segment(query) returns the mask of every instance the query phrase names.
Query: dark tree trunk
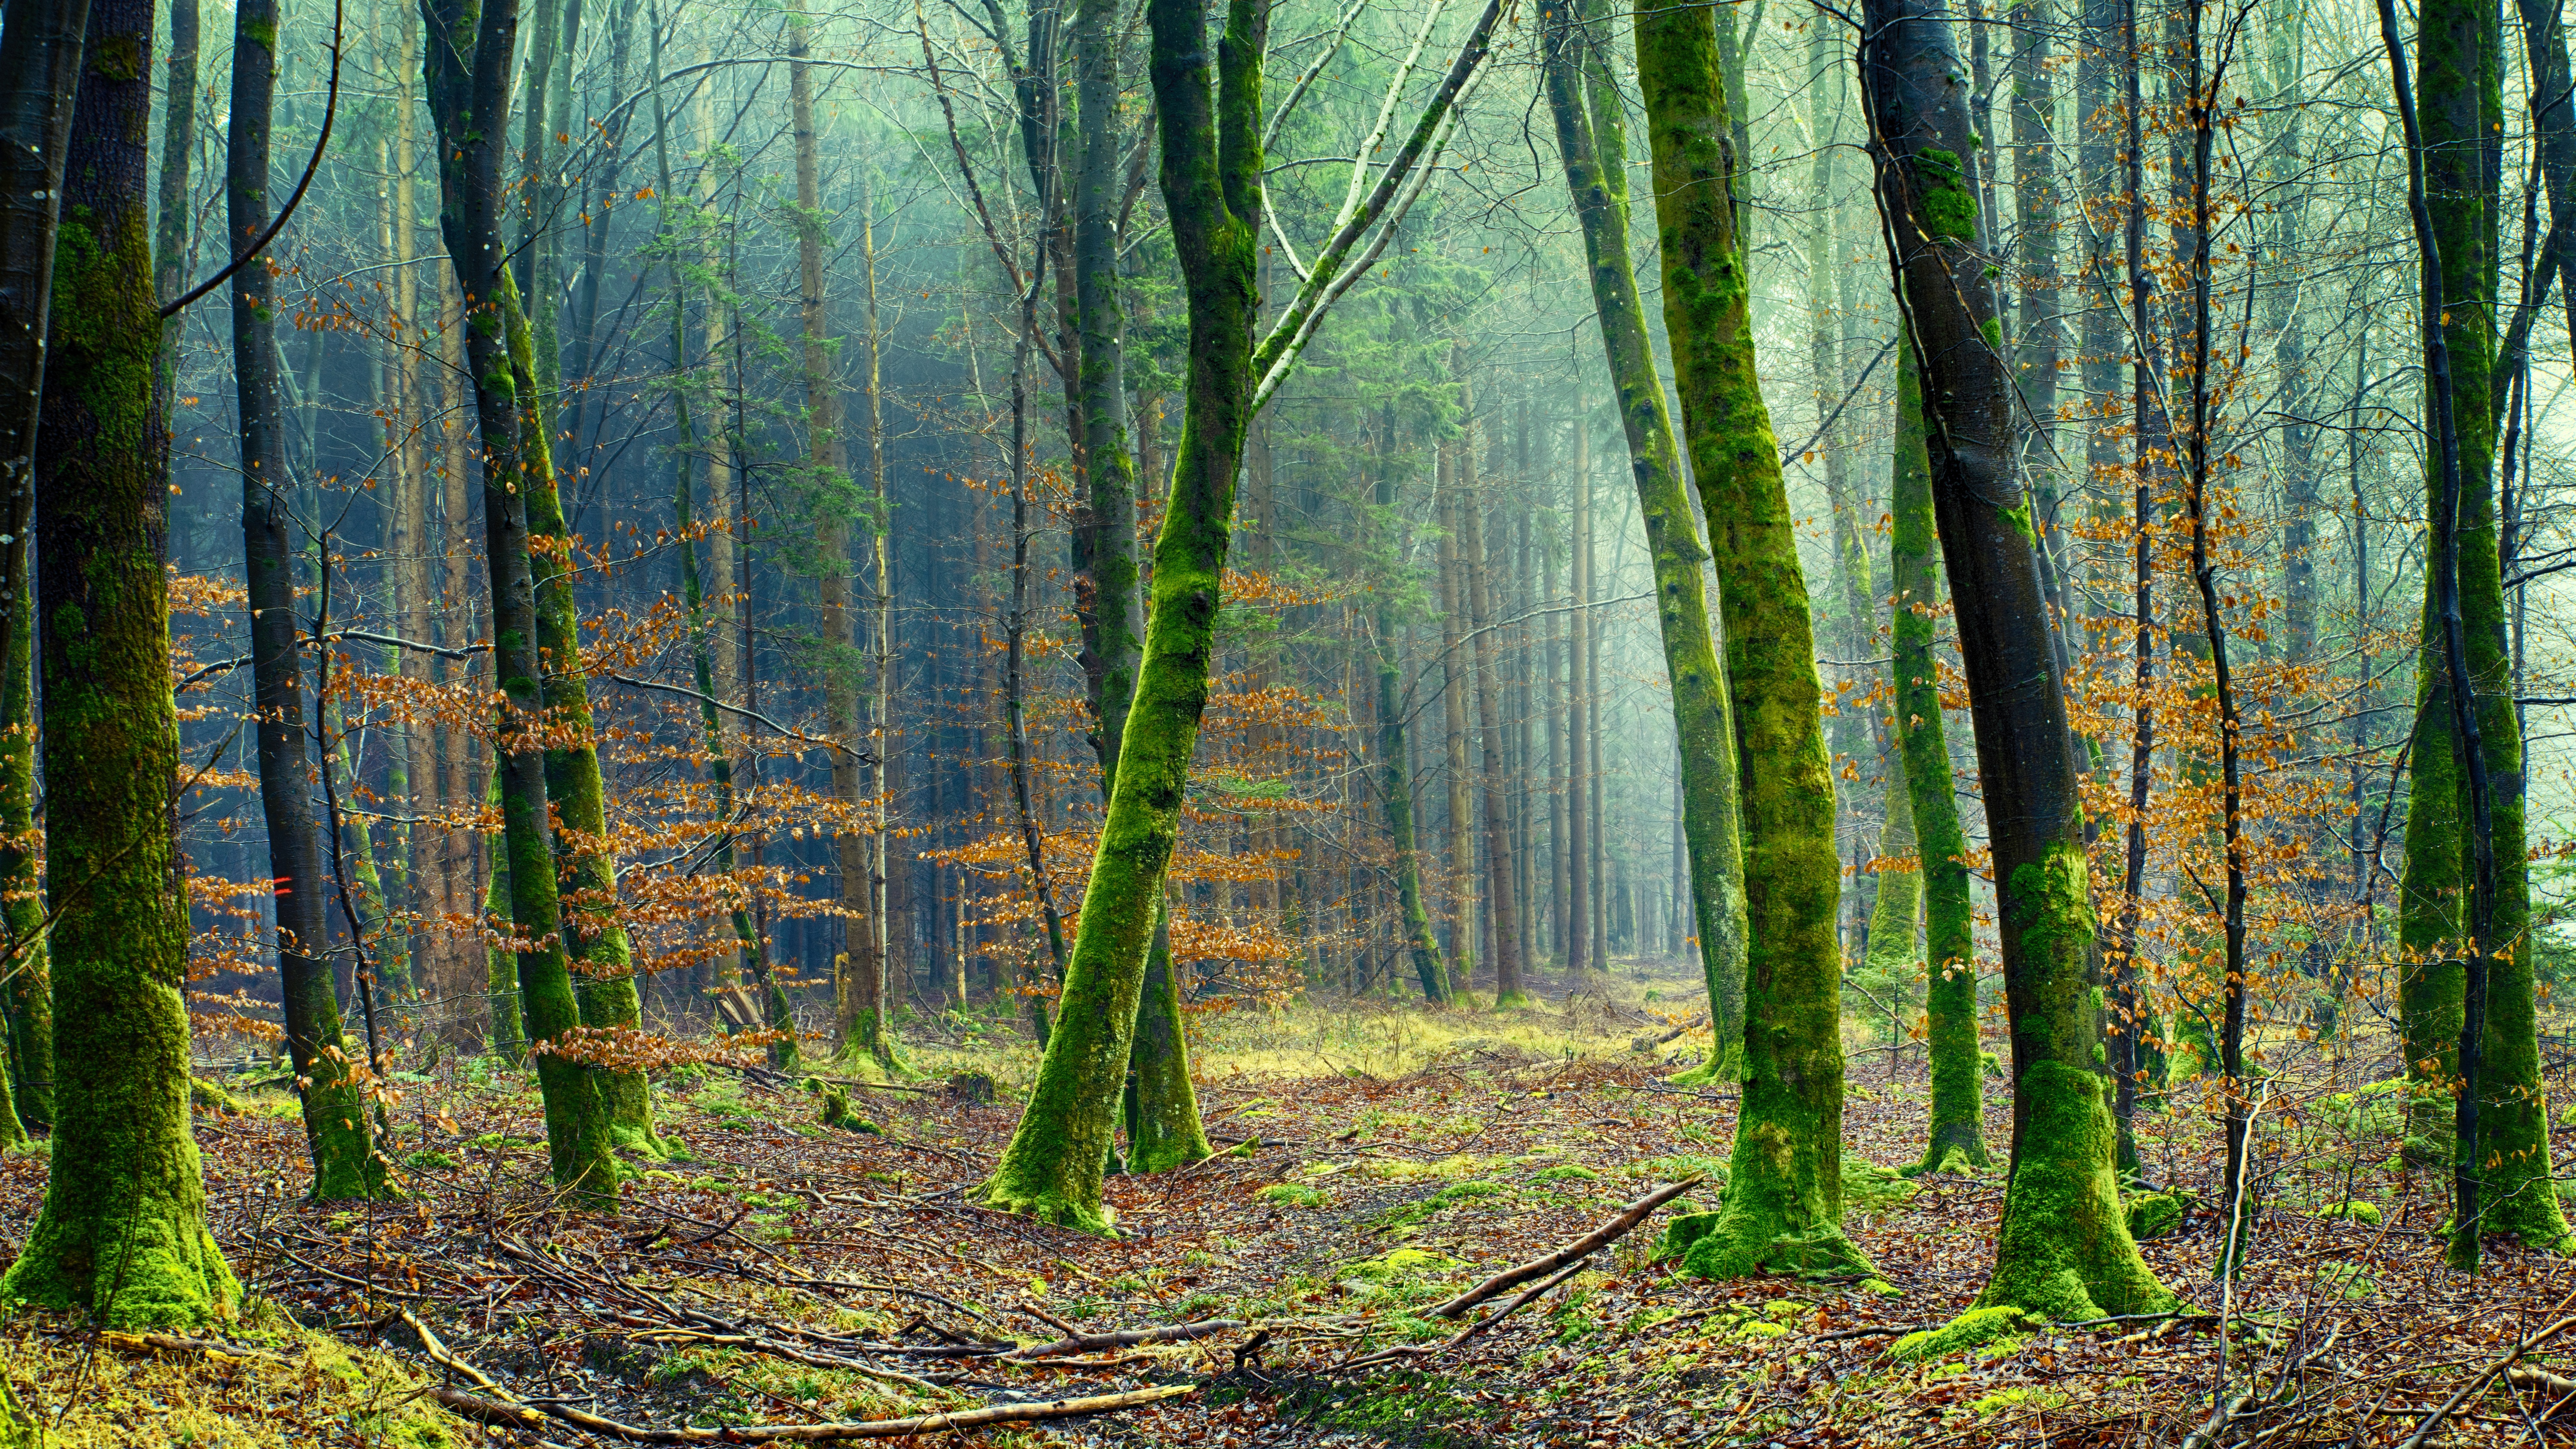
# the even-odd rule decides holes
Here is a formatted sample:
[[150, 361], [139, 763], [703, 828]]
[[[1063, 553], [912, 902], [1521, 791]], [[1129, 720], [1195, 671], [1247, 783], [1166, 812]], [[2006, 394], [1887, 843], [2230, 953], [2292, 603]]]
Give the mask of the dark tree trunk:
[[2114, 1133], [2094, 1055], [2103, 1033], [2090, 978], [2093, 929], [2075, 761], [2038, 554], [2015, 473], [2012, 383], [1986, 329], [1999, 322], [1995, 289], [1986, 273], [1975, 139], [1949, 19], [1936, 0], [1870, 0], [1861, 66], [1898, 291], [1922, 368], [1935, 516], [1958, 621], [1991, 840], [2015, 1081], [2014, 1160], [1993, 1275], [1980, 1301], [2072, 1320], [2159, 1309], [2170, 1300], [2131, 1242], [2113, 1171]]
[[151, 393], [161, 331], [147, 222], [147, 151], [154, 16], [151, 0], [94, 0], [87, 18], [85, 56], [68, 147], [34, 481], [36, 523], [44, 535], [38, 584], [46, 686], [43, 748], [54, 1011], [56, 1119], [43, 1205], [0, 1289], [0, 1296], [54, 1309], [86, 1309], [103, 1327], [193, 1325], [231, 1316], [240, 1288], [207, 1230], [203, 1176], [190, 1122], [190, 1033], [184, 1001], [188, 921], [172, 843], [180, 750], [170, 682], [167, 597], [169, 444]]
[[[383, 1166], [374, 1149], [358, 1071], [348, 1061], [329, 959], [329, 879], [313, 792], [294, 567], [297, 539], [280, 384], [273, 281], [267, 267], [253, 262], [231, 277], [233, 363], [240, 434], [243, 522], [261, 789], [279, 936], [279, 965], [288, 1050], [298, 1077], [305, 1080], [303, 1108], [317, 1201], [374, 1196], [383, 1192]], [[278, 60], [273, 48], [283, 20], [276, 0], [242, 0], [236, 11], [225, 177], [229, 237], [257, 237], [269, 226], [272, 121]]]

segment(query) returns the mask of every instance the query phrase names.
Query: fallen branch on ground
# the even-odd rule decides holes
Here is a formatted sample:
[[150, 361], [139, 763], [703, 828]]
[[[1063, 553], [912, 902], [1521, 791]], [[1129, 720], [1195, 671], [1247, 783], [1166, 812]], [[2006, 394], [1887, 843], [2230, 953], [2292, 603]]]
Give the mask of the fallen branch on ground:
[[1041, 1421], [1136, 1408], [1197, 1392], [1195, 1383], [1073, 1399], [994, 1405], [978, 1409], [876, 1421], [658, 1429], [629, 1425], [564, 1405], [514, 1405], [449, 1387], [433, 1387], [429, 1395], [454, 1413], [485, 1423], [526, 1430], [550, 1417], [586, 1431], [632, 1442], [672, 1444], [810, 1443], [937, 1434], [992, 1425]]
[[1639, 1037], [1632, 1039], [1631, 1050], [1635, 1052], [1646, 1052], [1709, 1024], [1709, 1017], [1703, 1013], [1680, 1025], [1654, 1038]]
[[2534, 1347], [2568, 1327], [2576, 1324], [2576, 1314], [2559, 1318], [2521, 1340], [2513, 1348], [2480, 1371], [2423, 1419], [2399, 1449], [2419, 1449], [2447, 1418], [2497, 1376], [2511, 1368]]
[[1216, 1319], [1172, 1327], [1101, 1334], [1078, 1334], [1055, 1342], [1012, 1350], [999, 1356], [1004, 1360], [1019, 1361], [1108, 1348], [1120, 1348], [1200, 1338], [1248, 1326], [1241, 1320]]
[[1428, 1311], [1427, 1317], [1451, 1318], [1495, 1295], [1534, 1278], [1542, 1277], [1587, 1257], [1627, 1233], [1658, 1208], [1704, 1181], [1695, 1176], [1662, 1188], [1628, 1206], [1601, 1227], [1551, 1253], [1502, 1272]]

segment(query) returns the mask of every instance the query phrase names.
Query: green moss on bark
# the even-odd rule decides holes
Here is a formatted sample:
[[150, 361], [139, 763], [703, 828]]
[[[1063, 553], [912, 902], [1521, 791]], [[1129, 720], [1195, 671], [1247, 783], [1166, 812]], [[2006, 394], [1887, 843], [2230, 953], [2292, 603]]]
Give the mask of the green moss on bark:
[[1127, 1125], [1129, 1146], [1127, 1170], [1139, 1173], [1164, 1171], [1213, 1156], [1195, 1099], [1167, 918], [1159, 920], [1148, 957], [1139, 1003], [1135, 1038], [1131, 1049], [1133, 1086]]
[[1891, 494], [1895, 713], [1923, 880], [1927, 968], [1926, 1027], [1931, 1079], [1930, 1126], [1920, 1171], [1951, 1171], [1954, 1159], [1979, 1169], [1992, 1161], [1983, 1134], [1975, 955], [1965, 838], [1958, 815], [1938, 683], [1933, 612], [1941, 597], [1934, 561], [1937, 544], [1919, 373], [1911, 347], [1901, 349], [1898, 389], [1898, 428]]
[[[167, 607], [168, 439], [152, 399], [160, 330], [142, 190], [151, 90], [149, 75], [112, 74], [95, 59], [84, 73], [66, 173], [34, 494], [44, 538], [38, 582], [46, 695], [42, 758], [46, 795], [57, 1111], [45, 1200], [0, 1288], [0, 1298], [85, 1310], [113, 1326], [191, 1326], [231, 1313], [240, 1288], [206, 1228], [204, 1184], [189, 1115], [189, 1028], [183, 999], [188, 921], [174, 881], [172, 791], [180, 763], [171, 689]], [[90, 12], [91, 51], [149, 57], [154, 9], [134, 0], [107, 0]]]
[[1164, 197], [1187, 286], [1191, 338], [1184, 421], [1163, 527], [1157, 540], [1143, 657], [1052, 1033], [1022, 1120], [978, 1198], [988, 1206], [1098, 1233], [1110, 1230], [1100, 1199], [1154, 932], [1203, 711], [1252, 383], [1251, 327], [1257, 315], [1255, 208], [1259, 205], [1261, 70], [1267, 12], [1252, 0], [1228, 0], [1224, 32], [1211, 58], [1202, 6], [1191, 0], [1153, 0], [1149, 12]]
[[1977, 1302], [1983, 1307], [2010, 1306], [2062, 1321], [2081, 1321], [2109, 1315], [2156, 1312], [2174, 1300], [2146, 1268], [2134, 1245], [2113, 1166], [2114, 1127], [2099, 1074], [2052, 1061], [2034, 1063], [2023, 1071], [2019, 1087], [2024, 1115], [1999, 1237], [1997, 1270]]
[[1771, 1268], [1866, 1267], [1866, 1259], [1840, 1233], [1843, 1061], [1840, 1037], [1840, 860], [1834, 835], [1835, 799], [1824, 738], [1808, 598], [1775, 438], [1756, 373], [1749, 286], [1730, 189], [1735, 169], [1713, 12], [1703, 7], [1640, 11], [1635, 24], [1639, 79], [1650, 131], [1667, 331], [1672, 341], [1674, 377], [1722, 600], [1728, 709], [1733, 726], [1748, 932], [1744, 1085], [1726, 1203], [1719, 1225], [1685, 1260], [1692, 1272], [1723, 1277]]
[[[641, 1029], [641, 1013], [630, 944], [619, 918], [616, 870], [605, 817], [604, 788], [579, 640], [579, 609], [573, 592], [570, 550], [576, 545], [559, 501], [544, 408], [532, 404], [523, 410], [521, 459], [527, 502], [539, 645], [546, 667], [542, 694], [552, 726], [572, 742], [546, 753], [547, 796], [560, 823], [554, 849], [565, 884], [559, 903], [569, 966], [577, 981], [580, 1024], [590, 1028]], [[654, 1130], [649, 1084], [642, 1071], [597, 1067], [597, 1092], [618, 1146], [658, 1159], [670, 1152]], [[512, 364], [529, 399], [543, 397], [533, 385], [536, 353], [525, 313], [511, 296], [506, 311]]]

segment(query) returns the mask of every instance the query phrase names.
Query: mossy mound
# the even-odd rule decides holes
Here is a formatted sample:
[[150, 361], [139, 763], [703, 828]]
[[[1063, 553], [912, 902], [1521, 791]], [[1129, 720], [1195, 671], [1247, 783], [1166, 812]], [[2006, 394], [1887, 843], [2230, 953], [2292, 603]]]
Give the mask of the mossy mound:
[[1991, 1344], [2038, 1326], [2038, 1320], [2017, 1307], [2004, 1306], [1969, 1309], [1941, 1328], [1905, 1335], [1887, 1349], [1888, 1356], [1901, 1362], [1923, 1363], [1941, 1359]]
[[820, 1099], [816, 1118], [826, 1126], [871, 1135], [882, 1135], [878, 1126], [854, 1110], [844, 1086], [809, 1077], [805, 1084], [808, 1090], [818, 1092]]
[[1685, 1258], [1691, 1248], [1715, 1229], [1721, 1214], [1713, 1211], [1678, 1214], [1668, 1219], [1662, 1234], [1649, 1256], [1650, 1264]]
[[2186, 1189], [2176, 1189], [2166, 1193], [2133, 1196], [2124, 1204], [2124, 1212], [2132, 1240], [2143, 1241], [2168, 1235], [2177, 1229], [2189, 1214], [2199, 1206], [2197, 1196]]
[[244, 1114], [251, 1109], [220, 1085], [203, 1077], [191, 1077], [191, 1106], [199, 1110], [235, 1115]]
[[2328, 1205], [2320, 1209], [2316, 1216], [2323, 1218], [2338, 1218], [2368, 1226], [2379, 1226], [2383, 1220], [2381, 1209], [2373, 1203], [2356, 1199]]

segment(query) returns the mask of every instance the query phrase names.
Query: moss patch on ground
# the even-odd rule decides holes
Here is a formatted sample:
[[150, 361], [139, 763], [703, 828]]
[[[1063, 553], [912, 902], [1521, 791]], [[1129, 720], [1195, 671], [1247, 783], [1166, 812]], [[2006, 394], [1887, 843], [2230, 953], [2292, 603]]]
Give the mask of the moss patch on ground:
[[423, 1382], [395, 1360], [280, 1321], [254, 1322], [228, 1340], [240, 1353], [159, 1349], [132, 1337], [74, 1332], [68, 1317], [23, 1313], [0, 1319], [0, 1376], [23, 1422], [41, 1423], [44, 1449], [116, 1449], [146, 1443], [205, 1449], [304, 1449], [316, 1445], [367, 1445], [374, 1449], [456, 1449], [485, 1442], [482, 1432], [418, 1396]]

